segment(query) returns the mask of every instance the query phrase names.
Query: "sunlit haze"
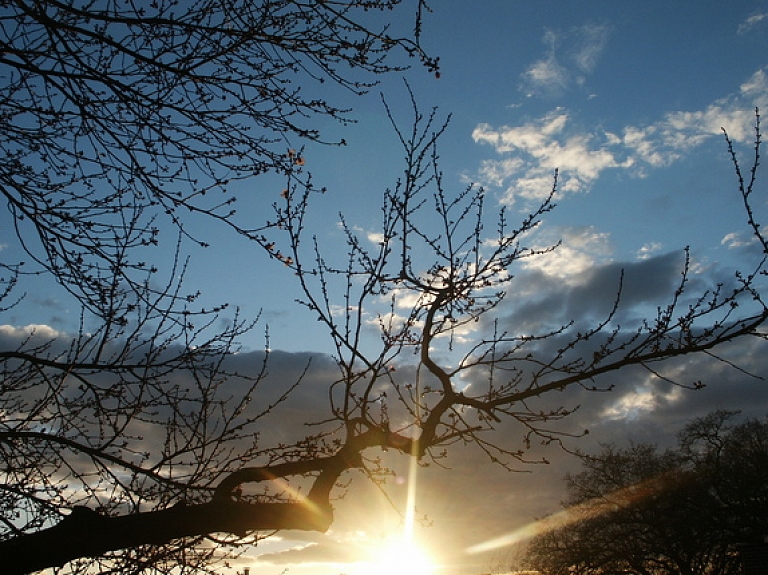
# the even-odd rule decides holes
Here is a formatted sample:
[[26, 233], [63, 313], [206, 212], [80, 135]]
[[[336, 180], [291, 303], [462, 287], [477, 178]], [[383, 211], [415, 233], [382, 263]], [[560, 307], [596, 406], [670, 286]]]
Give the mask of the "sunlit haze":
[[433, 559], [411, 539], [405, 536], [397, 536], [385, 541], [380, 547], [371, 550], [370, 556], [364, 559], [355, 575], [431, 575], [436, 572], [436, 566]]

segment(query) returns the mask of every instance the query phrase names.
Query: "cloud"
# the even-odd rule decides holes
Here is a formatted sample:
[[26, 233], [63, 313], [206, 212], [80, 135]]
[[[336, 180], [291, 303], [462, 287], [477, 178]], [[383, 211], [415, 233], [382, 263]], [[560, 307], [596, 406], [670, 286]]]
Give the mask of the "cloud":
[[[608, 26], [589, 23], [582, 26], [572, 28], [568, 33], [562, 33], [549, 29], [545, 30], [542, 41], [548, 48], [546, 55], [532, 63], [521, 75], [519, 90], [529, 97], [555, 98], [561, 96], [574, 85], [585, 85], [587, 75], [593, 72], [609, 38], [610, 30]], [[558, 57], [558, 47], [563, 46], [565, 65]]]
[[521, 75], [521, 81], [520, 90], [525, 92], [528, 97], [536, 95], [552, 97], [561, 95], [566, 89], [568, 82], [568, 72], [559, 63], [556, 56], [556, 47], [558, 40], [557, 34], [552, 30], [546, 30], [542, 41], [550, 47], [546, 57], [535, 62]]
[[683, 389], [679, 387], [674, 387], [668, 390], [663, 390], [651, 385], [645, 385], [639, 388], [623, 394], [605, 408], [602, 413], [603, 417], [612, 420], [635, 420], [648, 413], [655, 411], [662, 403], [672, 403], [681, 400], [683, 393]]
[[31, 324], [24, 326], [16, 326], [5, 324], [0, 326], [0, 349], [6, 350], [11, 349], [15, 349], [23, 344], [30, 345], [39, 345], [59, 337], [63, 334], [49, 325], [39, 324]]
[[575, 281], [599, 262], [605, 263], [612, 252], [612, 248], [609, 234], [597, 231], [592, 225], [587, 227], [552, 227], [545, 232], [537, 235], [535, 249], [544, 249], [555, 244], [560, 240], [560, 244], [554, 251], [523, 261], [523, 268], [527, 270], [538, 270], [549, 276], [565, 281]]
[[557, 108], [545, 116], [518, 126], [494, 128], [488, 124], [480, 124], [473, 130], [472, 137], [475, 142], [491, 145], [498, 154], [517, 154], [500, 160], [484, 160], [479, 171], [480, 180], [487, 185], [507, 186], [501, 202], [512, 205], [518, 197], [527, 200], [539, 201], [547, 196], [552, 188], [554, 170], [559, 169], [561, 176], [559, 190], [563, 193], [575, 193], [586, 189], [604, 170], [625, 165], [610, 148], [615, 139], [609, 136], [579, 132], [569, 128], [570, 116], [563, 108]]
[[559, 65], [553, 53], [549, 58], [538, 61], [531, 65], [522, 76], [529, 96], [536, 94], [544, 94], [552, 96], [559, 95], [566, 90], [568, 82], [568, 74], [564, 68]]
[[609, 38], [611, 29], [607, 26], [590, 23], [574, 29], [573, 34], [576, 39], [575, 46], [571, 54], [571, 58], [574, 62], [578, 70], [586, 74], [593, 72]]
[[[493, 553], [469, 557], [466, 549], [523, 527], [535, 518], [557, 510], [563, 495], [563, 474], [578, 469], [579, 461], [556, 446], [534, 442], [528, 454], [533, 458], [546, 457], [550, 465], [516, 465], [518, 470], [530, 472], [512, 474], [490, 462], [480, 450], [458, 444], [452, 446], [444, 466], [418, 467], [418, 512], [426, 514], [433, 525], [422, 532], [444, 564], [477, 562], [476, 568], [455, 569], [476, 573], [493, 559]], [[615, 393], [594, 393], [575, 388], [543, 399], [536, 405], [546, 409], [563, 405], [581, 408], [553, 428], [573, 433], [589, 428], [589, 437], [566, 439], [568, 446], [593, 451], [599, 441], [625, 444], [629, 439], [671, 444], [683, 422], [717, 408], [746, 409], [746, 415], [763, 415], [768, 409], [765, 384], [710, 357], [684, 358], [671, 367], [675, 373], [696, 377], [703, 372], [709, 387], [697, 392], [676, 388], [638, 368], [607, 376], [600, 383], [618, 383]], [[364, 542], [396, 529], [407, 483], [407, 457], [389, 452], [383, 455], [393, 468], [392, 480], [379, 488], [371, 485], [359, 472], [344, 477], [353, 481], [343, 490], [345, 497], [336, 501], [336, 521], [328, 534], [281, 533], [282, 541], [265, 540], [248, 553], [254, 573], [269, 573], [286, 567], [297, 573], [311, 573], [323, 565], [344, 573], [349, 563], [357, 561]], [[578, 280], [567, 284], [543, 267], [527, 269], [522, 277], [529, 303], [537, 304], [540, 316], [598, 313], [613, 301], [621, 267], [626, 269], [626, 301], [628, 305], [654, 304], [675, 282], [681, 261], [680, 254], [659, 255], [640, 262], [611, 262], [610, 239], [589, 228], [568, 228], [560, 231], [573, 252], [585, 253], [594, 265], [577, 270]], [[279, 405], [273, 418], [265, 421], [261, 442], [300, 437], [308, 432], [303, 423], [323, 417], [327, 403], [327, 384], [337, 376], [333, 359], [324, 354], [271, 352], [268, 378], [261, 383], [251, 409], [262, 407], [309, 365], [304, 381], [287, 403]], [[759, 341], [745, 340], [720, 351], [729, 360], [756, 374], [768, 372], [768, 356], [760, 351]], [[526, 427], [512, 420], [505, 420], [484, 440], [497, 441], [513, 449], [520, 445]], [[261, 368], [264, 352], [248, 352], [232, 356], [226, 368], [251, 375]], [[28, 336], [33, 327], [1, 326], [2, 349], [13, 348]], [[501, 310], [508, 324], [534, 311], [523, 301], [519, 310], [508, 306]], [[58, 337], [66, 349], [65, 335], [44, 326], [34, 326], [35, 334]], [[396, 372], [403, 377], [417, 376], [417, 371], [404, 366]], [[145, 438], [162, 446], [162, 433]], [[554, 339], [546, 343], [556, 349], [563, 341]]]
[[298, 544], [286, 550], [264, 553], [258, 556], [258, 561], [278, 565], [299, 563], [303, 564], [336, 563], [354, 562], [359, 560], [359, 555], [355, 554], [354, 549], [348, 544], [337, 542], [329, 538], [323, 541]]
[[750, 16], [738, 26], [737, 31], [738, 35], [743, 35], [748, 33], [760, 25], [765, 23], [768, 19], [768, 13], [765, 12], [761, 13], [757, 13]]
[[385, 240], [384, 234], [379, 232], [367, 232], [366, 236], [369, 242], [376, 245], [382, 244]]
[[728, 249], [737, 249], [752, 246], [758, 243], [757, 238], [753, 235], [746, 232], [734, 232], [726, 234], [722, 239], [720, 243]]
[[745, 82], [740, 87], [740, 91], [741, 95], [747, 98], [754, 98], [755, 104], [764, 104], [768, 95], [768, 76], [765, 69], [759, 69]]
[[713, 137], [722, 137], [723, 127], [734, 142], [749, 143], [754, 139], [755, 108], [768, 107], [768, 75], [765, 69], [758, 69], [744, 82], [736, 93], [718, 100], [700, 110], [669, 112], [656, 122], [643, 126], [626, 125], [617, 130], [593, 129], [585, 130], [567, 109], [559, 107], [538, 118], [528, 120], [520, 125], [494, 127], [487, 123], [478, 124], [471, 134], [476, 143], [490, 145], [498, 157], [482, 160], [475, 179], [487, 187], [501, 188], [501, 203], [511, 205], [518, 201], [539, 202], [551, 192], [554, 169], [559, 169], [559, 193], [568, 194], [586, 191], [608, 170], [624, 171], [635, 177], [643, 177], [649, 170], [668, 166], [679, 160]]
[[[625, 447], [630, 442], [650, 442], [663, 447], [675, 445], [677, 433], [687, 421], [719, 409], [742, 410], [744, 417], [764, 417], [768, 409], [765, 382], [736, 369], [712, 356], [682, 357], [655, 367], [663, 374], [679, 378], [680, 383], [688, 385], [700, 378], [707, 387], [696, 392], [670, 383], [639, 366], [600, 376], [594, 383], [603, 388], [615, 383], [615, 391], [595, 392], [573, 387], [526, 406], [543, 412], [559, 406], [577, 410], [562, 421], [548, 424], [550, 429], [576, 435], [589, 429], [586, 437], [562, 437], [567, 447], [593, 453], [605, 442]], [[529, 474], [508, 475], [473, 457], [469, 450], [453, 454], [447, 464], [457, 471], [473, 465], [482, 471], [483, 492], [494, 494], [495, 509], [487, 502], [475, 501], [468, 489], [465, 501], [470, 508], [461, 516], [483, 518], [464, 542], [465, 548], [483, 544], [503, 535], [525, 527], [525, 516], [529, 521], [558, 510], [557, 500], [563, 499], [563, 475], [579, 470], [579, 462], [552, 444], [546, 445], [542, 442], [533, 442], [529, 455], [546, 457], [550, 465], [528, 466]], [[568, 291], [551, 282], [539, 282], [539, 287], [550, 292], [547, 304], [537, 309], [542, 314], [577, 312], [585, 305], [597, 309], [597, 299], [609, 298], [615, 288], [616, 272], [622, 266], [630, 271], [626, 279], [633, 287], [626, 295], [634, 305], [655, 304], [675, 282], [681, 259], [668, 254], [643, 263], [635, 262], [602, 266], [569, 302], [562, 301]], [[718, 350], [718, 355], [752, 373], [765, 373], [768, 361], [758, 338], [742, 340]], [[505, 419], [486, 440], [509, 442], [522, 435], [522, 425]], [[568, 338], [555, 337], [538, 345], [538, 352], [545, 357], [564, 347]], [[445, 498], [451, 497], [453, 490], [449, 479]], [[655, 279], [666, 284], [663, 290], [653, 285]], [[503, 327], [513, 331], [512, 316]], [[498, 512], [499, 508], [516, 510], [513, 514]], [[477, 385], [483, 385], [482, 377], [478, 374]], [[600, 294], [593, 297], [592, 289]]]
[[[731, 139], [740, 142], [745, 142], [754, 137], [754, 109], [733, 109], [728, 102], [712, 104], [703, 110], [690, 112], [676, 112], [668, 114], [662, 124], [662, 128], [660, 132], [662, 139], [659, 145], [681, 152], [686, 152], [698, 146], [711, 136], [721, 136], [724, 128]], [[756, 100], [752, 103], [758, 106], [763, 103], [761, 98]]]
[[[608, 171], [621, 171], [640, 178], [649, 170], [671, 165], [714, 136], [720, 137], [719, 127], [724, 125], [739, 143], [753, 138], [754, 104], [765, 97], [766, 72], [758, 69], [733, 94], [699, 110], [675, 110], [646, 125], [624, 125], [614, 129], [583, 128], [573, 113], [561, 107], [515, 126], [478, 125], [471, 135], [476, 142], [490, 147], [496, 155], [480, 164], [481, 183], [500, 189], [505, 203], [535, 200], [550, 192], [554, 168], [560, 168], [560, 194], [585, 192]], [[638, 250], [634, 261], [615, 261], [611, 237], [593, 227], [562, 227], [525, 238], [534, 245], [549, 245], [562, 237], [564, 245], [550, 256], [525, 260], [510, 287], [510, 295], [496, 310], [499, 331], [534, 334], [575, 319], [577, 326], [594, 326], [595, 319], [603, 319], [613, 306], [624, 270], [621, 306], [614, 322], [629, 330], [668, 302], [680, 280], [684, 262], [682, 252], [663, 253], [659, 243], [648, 243]], [[673, 385], [639, 366], [603, 376], [596, 384], [618, 386], [612, 393], [595, 393], [576, 387], [531, 403], [543, 412], [563, 406], [579, 409], [563, 421], [551, 423], [553, 429], [576, 435], [588, 428], [588, 438], [563, 438], [569, 447], [593, 452], [599, 442], [649, 441], [670, 446], [684, 422], [718, 408], [744, 409], [747, 416], [764, 415], [768, 409], [764, 384], [747, 374], [768, 372], [768, 356], [757, 347], [760, 341], [742, 340], [717, 352], [749, 373], [737, 370], [711, 356], [681, 358], [660, 367], [686, 384], [702, 377], [707, 388], [695, 392]], [[510, 474], [489, 462], [481, 451], [470, 446], [452, 445], [445, 466], [419, 467], [418, 507], [435, 524], [427, 534], [440, 548], [439, 556], [447, 563], [468, 561], [465, 549], [524, 526], [529, 520], [557, 510], [563, 491], [562, 475], [579, 467], [578, 461], [553, 444], [533, 443], [528, 454], [531, 458], [546, 457], [551, 465], [515, 465], [528, 473]], [[261, 560], [293, 566], [303, 562], [334, 563], [348, 556], [352, 530], [371, 536], [387, 508], [380, 498], [368, 497], [366, 483], [357, 476], [345, 498], [338, 502], [337, 520], [330, 533], [279, 554], [264, 555]], [[578, 74], [594, 70], [602, 49], [595, 35], [592, 53], [585, 39], [581, 52], [553, 34], [548, 54], [529, 68], [527, 81], [538, 89], [572, 87]], [[526, 427], [508, 418], [483, 440], [497, 441], [512, 450], [522, 445]], [[693, 294], [722, 282], [723, 270], [713, 265], [691, 276], [689, 286]], [[537, 344], [543, 357], [556, 352], [568, 340], [556, 337]], [[487, 373], [466, 376], [467, 390], [487, 383]], [[396, 375], [404, 380], [420, 373], [413, 365], [398, 366]], [[477, 325], [476, 341], [493, 328], [490, 316]], [[722, 244], [732, 248], [744, 245], [744, 240], [729, 235]], [[390, 495], [403, 487], [394, 479], [381, 488]], [[488, 564], [491, 555], [477, 556], [477, 573]], [[402, 465], [405, 458], [388, 452], [384, 456], [395, 465]], [[296, 409], [313, 409], [309, 395]], [[589, 345], [600, 345], [598, 336]], [[281, 369], [270, 370], [278, 378]], [[291, 419], [303, 417], [299, 410]]]
[[660, 250], [663, 246], [658, 242], [651, 242], [644, 245], [637, 251], [636, 255], [639, 260], [643, 260], [647, 259]]
[[542, 333], [573, 321], [581, 325], [591, 325], [604, 319], [611, 310], [621, 287], [621, 302], [614, 321], [629, 329], [648, 310], [654, 311], [656, 306], [665, 304], [679, 283], [683, 266], [683, 253], [675, 252], [653, 256], [639, 261], [621, 262], [611, 261], [608, 238], [589, 229], [586, 238], [591, 234], [596, 238], [591, 250], [572, 248], [565, 255], [579, 254], [573, 264], [561, 260], [561, 266], [570, 267], [573, 273], [563, 274], [561, 268], [544, 263], [546, 256], [541, 258], [542, 264], [529, 266], [525, 273], [517, 275], [515, 281], [529, 288], [523, 292], [519, 291], [516, 284], [511, 285], [517, 297], [504, 302], [500, 310], [499, 322], [507, 333], [526, 334]]

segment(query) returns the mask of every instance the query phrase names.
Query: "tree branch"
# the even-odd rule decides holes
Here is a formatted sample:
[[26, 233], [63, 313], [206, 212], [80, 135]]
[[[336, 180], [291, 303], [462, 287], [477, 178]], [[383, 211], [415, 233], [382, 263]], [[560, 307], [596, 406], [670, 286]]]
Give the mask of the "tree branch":
[[282, 503], [250, 503], [214, 499], [208, 503], [193, 505], [178, 504], [168, 509], [114, 517], [104, 516], [84, 507], [74, 507], [73, 512], [55, 526], [27, 535], [20, 536], [0, 543], [0, 564], [6, 575], [21, 575], [46, 568], [59, 567], [77, 558], [100, 556], [112, 551], [144, 545], [162, 545], [178, 539], [215, 533], [229, 533], [242, 537], [251, 531], [267, 531], [287, 529], [326, 531], [332, 521], [332, 507], [327, 503], [319, 504], [308, 499], [300, 502]]

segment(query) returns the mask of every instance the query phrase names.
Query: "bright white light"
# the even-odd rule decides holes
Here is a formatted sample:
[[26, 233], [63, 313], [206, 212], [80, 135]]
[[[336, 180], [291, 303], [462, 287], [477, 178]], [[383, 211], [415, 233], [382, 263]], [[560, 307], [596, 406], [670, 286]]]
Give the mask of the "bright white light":
[[398, 537], [386, 543], [374, 553], [370, 560], [364, 563], [363, 570], [367, 575], [429, 575], [435, 572], [435, 565], [427, 553], [407, 537]]

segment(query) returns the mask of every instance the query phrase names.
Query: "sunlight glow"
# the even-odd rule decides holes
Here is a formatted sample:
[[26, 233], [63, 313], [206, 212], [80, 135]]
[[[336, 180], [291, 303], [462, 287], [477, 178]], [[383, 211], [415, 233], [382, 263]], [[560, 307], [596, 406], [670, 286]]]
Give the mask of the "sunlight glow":
[[[414, 541], [414, 526], [417, 491], [418, 461], [418, 441], [413, 441], [408, 473], [406, 507], [403, 520], [402, 532], [387, 540], [372, 553], [369, 559], [362, 564], [363, 574], [368, 575], [430, 575], [436, 571], [436, 565], [426, 552]], [[417, 421], [420, 415], [420, 407], [417, 403], [415, 410]], [[417, 379], [417, 391], [421, 390]]]
[[662, 474], [631, 486], [619, 489], [603, 496], [560, 511], [540, 520], [528, 524], [516, 530], [501, 536], [470, 547], [465, 550], [469, 554], [476, 554], [510, 546], [535, 537], [550, 530], [562, 528], [575, 522], [596, 517], [628, 506], [634, 502], [647, 498], [663, 491], [665, 475]]
[[429, 575], [435, 572], [435, 564], [425, 551], [418, 546], [412, 539], [403, 535], [392, 539], [377, 550], [370, 559], [362, 565], [362, 571], [367, 575]]

